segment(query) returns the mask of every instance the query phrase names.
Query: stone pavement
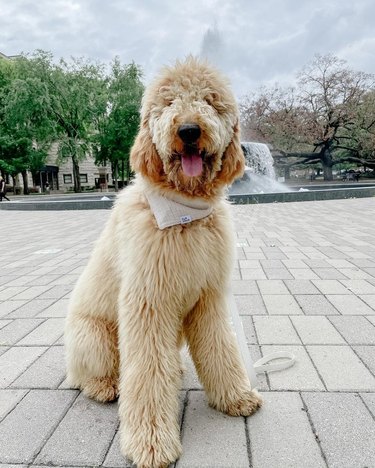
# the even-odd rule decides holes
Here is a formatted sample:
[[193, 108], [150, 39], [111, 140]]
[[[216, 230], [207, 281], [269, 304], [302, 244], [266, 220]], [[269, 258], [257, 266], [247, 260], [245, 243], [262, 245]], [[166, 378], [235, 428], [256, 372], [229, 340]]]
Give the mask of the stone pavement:
[[[233, 206], [237, 231], [238, 260], [233, 279], [234, 292], [253, 359], [275, 350], [291, 350], [296, 354], [297, 363], [293, 368], [260, 376], [260, 387], [265, 399], [265, 406], [252, 418], [232, 418], [210, 409], [186, 353], [187, 369], [181, 393], [181, 429], [184, 452], [176, 467], [270, 468], [375, 467], [375, 198], [347, 200], [240, 206]], [[70, 212], [3, 212], [1, 224], [0, 267], [0, 467], [21, 466], [89, 466], [120, 467], [126, 464], [119, 454], [117, 404], [102, 405], [87, 399], [67, 386], [65, 380], [62, 333], [69, 295], [110, 212], [93, 210]]]

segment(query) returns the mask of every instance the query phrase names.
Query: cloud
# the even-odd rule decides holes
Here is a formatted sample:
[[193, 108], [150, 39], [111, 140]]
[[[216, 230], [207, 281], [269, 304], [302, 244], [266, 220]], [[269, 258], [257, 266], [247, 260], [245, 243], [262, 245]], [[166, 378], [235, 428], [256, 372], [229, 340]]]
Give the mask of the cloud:
[[350, 67], [369, 72], [375, 72], [375, 31], [372, 23], [375, 16], [375, 3], [371, 0], [359, 0], [352, 2], [345, 0], [284, 0], [265, 0], [261, 1], [235, 0], [229, 2], [222, 0], [191, 0], [187, 2], [177, 2], [173, 0], [105, 0], [62, 0], [33, 2], [26, 0], [3, 1], [0, 19], [0, 51], [9, 55], [32, 51], [38, 48], [52, 51], [55, 57], [84, 56], [97, 60], [108, 62], [117, 54], [125, 64], [133, 60], [143, 66], [147, 82], [161, 65], [168, 64], [191, 53], [200, 54], [202, 42], [208, 31], [216, 31], [211, 44], [211, 56], [228, 75], [238, 96], [245, 94], [265, 83], [292, 81], [296, 72], [318, 52], [322, 54], [331, 53], [348, 60]]

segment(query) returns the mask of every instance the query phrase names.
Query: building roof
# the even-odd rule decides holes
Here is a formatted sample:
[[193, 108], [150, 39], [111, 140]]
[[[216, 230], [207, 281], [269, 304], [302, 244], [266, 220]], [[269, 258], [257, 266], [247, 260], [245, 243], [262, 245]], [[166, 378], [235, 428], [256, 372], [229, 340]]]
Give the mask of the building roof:
[[13, 59], [20, 57], [20, 55], [11, 55], [9, 56], [5, 54], [0, 51], [0, 58], [6, 59], [10, 60]]

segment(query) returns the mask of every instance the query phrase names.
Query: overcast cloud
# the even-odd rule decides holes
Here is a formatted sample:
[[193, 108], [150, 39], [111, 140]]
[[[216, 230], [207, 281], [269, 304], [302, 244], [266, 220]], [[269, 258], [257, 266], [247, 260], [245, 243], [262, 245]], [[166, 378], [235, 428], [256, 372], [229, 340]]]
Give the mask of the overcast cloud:
[[10, 55], [42, 49], [51, 51], [56, 58], [74, 56], [84, 56], [109, 63], [117, 54], [125, 64], [134, 61], [143, 67], [146, 83], [161, 65], [170, 63], [191, 53], [197, 56], [202, 50], [203, 39], [206, 35], [211, 56], [230, 78], [237, 97], [251, 92], [261, 85], [276, 82], [285, 84], [292, 81], [297, 71], [317, 53], [325, 54], [332, 53], [347, 61], [352, 68], [362, 71], [375, 73], [375, 0], [367, 0], [166, 0], [0, 0], [0, 52]]

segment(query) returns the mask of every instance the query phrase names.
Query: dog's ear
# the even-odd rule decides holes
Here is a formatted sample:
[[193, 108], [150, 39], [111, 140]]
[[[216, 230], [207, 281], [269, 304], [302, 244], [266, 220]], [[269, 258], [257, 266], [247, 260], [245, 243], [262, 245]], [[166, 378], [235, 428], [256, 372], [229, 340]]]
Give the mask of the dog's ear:
[[225, 151], [222, 160], [222, 167], [218, 175], [218, 177], [221, 181], [227, 185], [229, 185], [236, 179], [242, 176], [245, 168], [245, 160], [243, 152], [241, 147], [240, 140], [240, 132], [238, 120], [234, 127], [234, 131], [232, 139]]
[[150, 178], [155, 181], [159, 180], [163, 172], [163, 165], [161, 160], [152, 141], [147, 125], [143, 125], [140, 130], [136, 138], [130, 153], [130, 160], [131, 166], [134, 171]]

